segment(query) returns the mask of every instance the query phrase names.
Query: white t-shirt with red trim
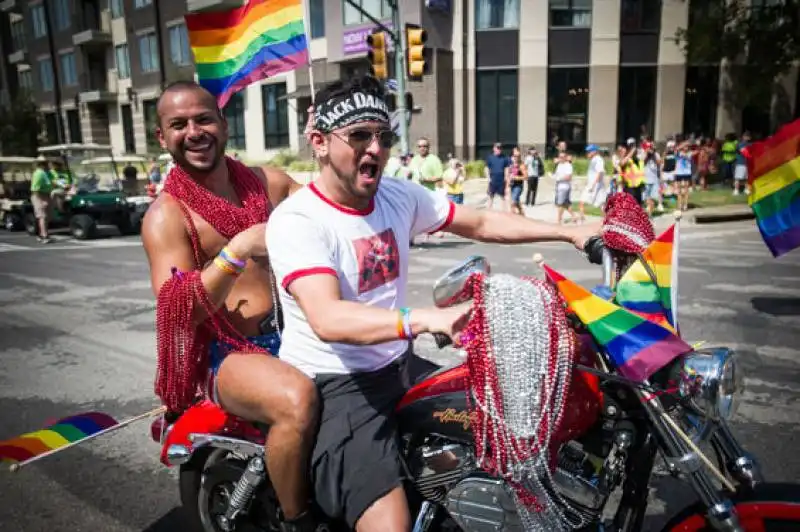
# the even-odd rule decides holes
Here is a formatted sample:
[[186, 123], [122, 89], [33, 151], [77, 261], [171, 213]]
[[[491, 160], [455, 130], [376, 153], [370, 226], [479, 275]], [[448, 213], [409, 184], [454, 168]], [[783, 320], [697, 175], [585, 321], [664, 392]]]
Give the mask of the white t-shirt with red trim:
[[[406, 305], [410, 239], [419, 234], [436, 232], [445, 228], [453, 219], [455, 207], [446, 197], [435, 194], [412, 181], [383, 178], [371, 206], [362, 212], [336, 204], [324, 196], [313, 183], [298, 191], [280, 204], [271, 215], [266, 230], [269, 256], [279, 285], [284, 321], [280, 358], [312, 377], [319, 373], [344, 374], [373, 371], [388, 365], [407, 350], [409, 341], [400, 339], [377, 345], [363, 346], [323, 342], [317, 337], [288, 288], [294, 280], [307, 275], [334, 275], [338, 280], [343, 299], [388, 309], [399, 309]], [[344, 321], [349, 316], [339, 316]]]

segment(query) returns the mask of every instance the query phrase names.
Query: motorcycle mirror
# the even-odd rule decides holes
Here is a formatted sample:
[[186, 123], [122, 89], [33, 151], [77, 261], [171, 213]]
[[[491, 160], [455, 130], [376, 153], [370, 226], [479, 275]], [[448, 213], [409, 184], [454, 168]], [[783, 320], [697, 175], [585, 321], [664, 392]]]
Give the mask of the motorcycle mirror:
[[465, 292], [466, 282], [473, 273], [481, 272], [485, 274], [489, 274], [491, 270], [490, 266], [486, 258], [479, 256], [471, 256], [444, 273], [433, 285], [433, 297], [434, 303], [437, 307], [442, 308], [455, 305], [468, 300], [469, 298]]

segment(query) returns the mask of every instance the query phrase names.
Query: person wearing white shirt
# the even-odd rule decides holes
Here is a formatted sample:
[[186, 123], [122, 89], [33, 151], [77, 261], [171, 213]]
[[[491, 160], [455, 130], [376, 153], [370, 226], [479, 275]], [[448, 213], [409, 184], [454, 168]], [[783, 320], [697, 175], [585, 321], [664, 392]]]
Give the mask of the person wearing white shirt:
[[586, 147], [586, 152], [589, 159], [589, 164], [587, 174], [587, 182], [582, 193], [579, 206], [580, 220], [585, 221], [585, 205], [587, 203], [596, 207], [601, 207], [605, 200], [605, 188], [604, 183], [605, 171], [603, 158], [599, 153], [598, 146], [591, 144]]

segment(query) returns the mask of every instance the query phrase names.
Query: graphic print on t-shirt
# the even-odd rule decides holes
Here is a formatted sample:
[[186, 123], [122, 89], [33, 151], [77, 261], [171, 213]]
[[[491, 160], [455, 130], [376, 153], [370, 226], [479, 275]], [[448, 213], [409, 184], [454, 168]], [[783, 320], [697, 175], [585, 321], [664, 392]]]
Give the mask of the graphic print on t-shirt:
[[388, 228], [380, 233], [367, 237], [360, 238], [353, 241], [359, 273], [358, 291], [359, 295], [379, 287], [396, 279], [399, 274], [399, 254], [396, 240], [392, 229]]

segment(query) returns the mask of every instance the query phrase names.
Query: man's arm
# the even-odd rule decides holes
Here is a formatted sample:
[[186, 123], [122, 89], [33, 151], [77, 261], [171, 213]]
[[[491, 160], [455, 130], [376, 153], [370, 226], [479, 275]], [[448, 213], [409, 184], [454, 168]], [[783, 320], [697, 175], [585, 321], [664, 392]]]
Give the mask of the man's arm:
[[[172, 275], [171, 271], [173, 267], [180, 271], [187, 272], [195, 269], [193, 249], [186, 229], [185, 220], [179, 206], [169, 196], [161, 196], [149, 208], [144, 218], [141, 232], [143, 244], [150, 266], [152, 291], [157, 298], [163, 285]], [[223, 271], [211, 262], [201, 273], [202, 282], [214, 308], [221, 306], [235, 283], [236, 277]], [[235, 237], [229, 244], [231, 251], [243, 260], [249, 259], [249, 252], [242, 238]], [[194, 319], [199, 322], [208, 317], [202, 305], [196, 305]]]
[[303, 187], [284, 171], [276, 168], [267, 167], [253, 168], [265, 182], [270, 200], [274, 208], [282, 201], [295, 192]]
[[[401, 339], [398, 327], [400, 316], [398, 310], [390, 310], [341, 299], [338, 277], [328, 274], [316, 274], [305, 276], [294, 280], [285, 288], [295, 299], [305, 315], [311, 328], [321, 341], [328, 343], [341, 343], [353, 345], [373, 345]], [[420, 308], [411, 310], [409, 316], [412, 336], [434, 332], [442, 332], [451, 336], [458, 327], [453, 327], [469, 310], [463, 306], [448, 309]]]
[[522, 243], [549, 242], [564, 242], [573, 244], [577, 249], [582, 249], [587, 239], [597, 233], [599, 227], [595, 225], [587, 225], [571, 227], [537, 221], [514, 214], [497, 211], [482, 210], [478, 211], [464, 206], [456, 205], [451, 223], [447, 227], [448, 232], [467, 238], [483, 242], [511, 244]]

